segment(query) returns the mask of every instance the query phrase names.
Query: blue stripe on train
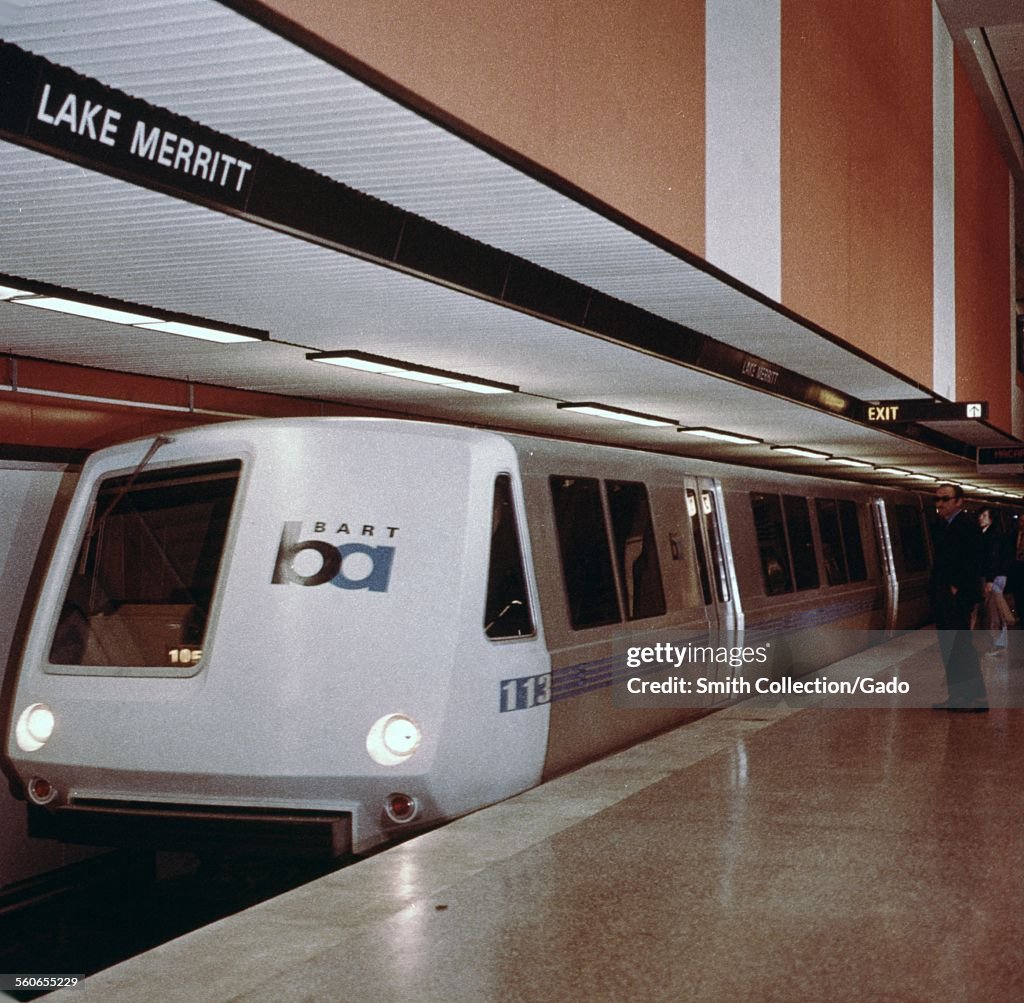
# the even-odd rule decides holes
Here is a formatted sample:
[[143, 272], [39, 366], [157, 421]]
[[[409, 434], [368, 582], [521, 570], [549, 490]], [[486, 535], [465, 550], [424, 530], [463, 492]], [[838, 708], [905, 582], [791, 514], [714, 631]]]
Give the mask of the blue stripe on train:
[[[506, 712], [578, 697], [610, 686], [626, 678], [660, 671], [664, 667], [656, 664], [637, 668], [628, 668], [625, 653], [620, 653], [556, 669], [549, 674], [500, 680], [500, 711]], [[883, 603], [878, 593], [868, 596], [841, 600], [822, 607], [764, 619], [747, 625], [745, 629], [767, 640], [782, 634], [830, 624], [860, 614], [882, 609]], [[689, 639], [695, 646], [706, 645], [711, 641], [708, 634]]]

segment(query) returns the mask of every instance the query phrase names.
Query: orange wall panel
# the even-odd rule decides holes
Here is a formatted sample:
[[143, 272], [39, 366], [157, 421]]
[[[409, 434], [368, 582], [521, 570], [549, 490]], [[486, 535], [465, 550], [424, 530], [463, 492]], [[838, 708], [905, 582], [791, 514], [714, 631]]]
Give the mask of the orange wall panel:
[[16, 365], [18, 385], [32, 389], [126, 401], [143, 401], [147, 403], [181, 407], [188, 406], [188, 388], [184, 381], [165, 378], [105, 370], [38, 359], [19, 358]]
[[0, 394], [0, 446], [8, 446], [91, 450], [130, 439], [223, 419], [179, 412], [148, 411], [141, 408], [120, 407], [116, 405], [41, 397], [24, 392]]
[[[849, 195], [847, 153], [847, 129], [843, 113], [848, 74], [848, 44], [841, 23], [821, 23], [819, 3], [782, 0], [780, 180], [783, 302], [795, 311], [836, 332], [845, 327], [849, 297], [840, 277], [847, 274], [849, 250]], [[834, 13], [842, 15], [842, 6], [833, 6]]]
[[818, 0], [782, 0], [782, 98], [781, 121], [782, 303], [916, 380], [931, 383], [932, 307], [932, 185], [931, 6], [911, 0], [869, 5], [823, 4]]
[[455, 5], [448, 0], [345, 0], [266, 0], [247, 5], [259, 16], [267, 11], [290, 22], [326, 55], [350, 66], [353, 59], [410, 92], [419, 107], [443, 109], [445, 116], [519, 154], [697, 254], [704, 253], [704, 33], [704, 0], [645, 0], [626, 4], [617, 0], [483, 0]]
[[1009, 221], [1010, 206], [1008, 169], [959, 60], [954, 65], [955, 174], [955, 251], [957, 343], [956, 364], [957, 399], [988, 399], [990, 421], [1001, 428], [1011, 429], [1011, 390], [1014, 372]]
[[[0, 360], [0, 384], [11, 386], [16, 378], [17, 391], [0, 391], [0, 446], [89, 450], [138, 437], [245, 416], [398, 415], [340, 403], [328, 404], [304, 398], [240, 390], [157, 377], [151, 377], [36, 359], [4, 357]], [[191, 392], [193, 411], [186, 410]], [[181, 410], [166, 410], [169, 405]]]

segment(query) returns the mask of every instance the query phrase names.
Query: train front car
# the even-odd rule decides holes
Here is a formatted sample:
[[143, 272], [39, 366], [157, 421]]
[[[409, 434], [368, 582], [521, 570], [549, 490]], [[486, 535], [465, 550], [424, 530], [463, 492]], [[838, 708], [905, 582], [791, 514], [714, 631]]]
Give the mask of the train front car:
[[535, 605], [515, 452], [500, 435], [372, 418], [231, 422], [97, 452], [85, 468], [28, 636], [13, 705], [6, 755], [51, 834], [72, 841], [117, 845], [196, 846], [221, 843], [337, 855], [363, 851], [401, 831], [449, 818], [533, 785], [542, 773], [548, 709], [540, 704], [528, 714], [501, 714], [501, 681], [548, 672]]

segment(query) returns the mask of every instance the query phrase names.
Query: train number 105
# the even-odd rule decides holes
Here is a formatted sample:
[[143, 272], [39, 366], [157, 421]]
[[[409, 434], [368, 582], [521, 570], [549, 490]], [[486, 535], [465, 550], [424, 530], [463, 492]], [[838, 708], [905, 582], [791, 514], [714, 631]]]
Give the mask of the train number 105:
[[203, 653], [202, 649], [196, 649], [185, 647], [179, 648], [171, 648], [168, 653], [169, 659], [171, 665], [193, 665], [197, 663], [201, 660]]

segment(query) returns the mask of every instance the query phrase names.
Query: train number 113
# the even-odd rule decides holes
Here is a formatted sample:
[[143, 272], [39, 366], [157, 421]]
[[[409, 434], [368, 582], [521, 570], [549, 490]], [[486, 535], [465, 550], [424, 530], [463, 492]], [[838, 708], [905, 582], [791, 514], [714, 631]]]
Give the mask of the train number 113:
[[501, 681], [501, 713], [525, 709], [551, 702], [551, 672], [538, 675], [509, 679]]

